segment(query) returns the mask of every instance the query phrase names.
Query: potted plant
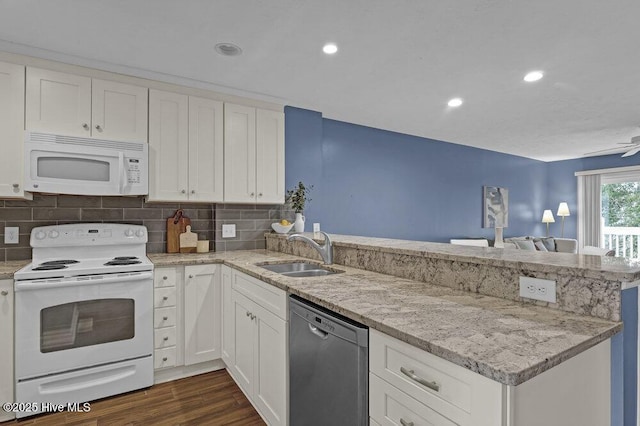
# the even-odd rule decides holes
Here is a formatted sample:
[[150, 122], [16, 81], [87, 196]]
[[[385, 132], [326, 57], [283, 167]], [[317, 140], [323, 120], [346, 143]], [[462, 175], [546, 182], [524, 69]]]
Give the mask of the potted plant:
[[286, 198], [286, 203], [288, 203], [294, 211], [296, 216], [294, 224], [295, 232], [304, 232], [304, 228], [305, 218], [302, 213], [303, 213], [306, 203], [311, 201], [311, 199], [307, 197], [313, 187], [313, 185], [306, 187], [302, 181], [299, 181], [297, 185], [292, 189], [287, 191]]

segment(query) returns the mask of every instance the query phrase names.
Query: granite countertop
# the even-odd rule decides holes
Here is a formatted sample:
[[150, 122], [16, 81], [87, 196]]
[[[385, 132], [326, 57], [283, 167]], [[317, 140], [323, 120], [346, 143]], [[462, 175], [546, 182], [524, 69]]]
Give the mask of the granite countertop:
[[[459, 261], [468, 261], [479, 264], [522, 269], [525, 268], [532, 271], [565, 273], [574, 275], [606, 280], [626, 282], [632, 282], [640, 280], [640, 262], [626, 258], [588, 255], [579, 255], [568, 253], [543, 252], [487, 247], [479, 247], [430, 242], [331, 234], [331, 238], [334, 246], [426, 257]], [[268, 233], [267, 238], [287, 239], [287, 234], [280, 234]], [[303, 234], [313, 239], [314, 233], [308, 232]]]
[[255, 263], [275, 263], [303, 258], [272, 251], [257, 250], [202, 254], [148, 254], [157, 267], [209, 263], [224, 263], [252, 276], [390, 335], [489, 378], [508, 385], [518, 385], [622, 331], [621, 323], [556, 310], [452, 289], [388, 275], [337, 265], [330, 267], [345, 272], [324, 277], [302, 278], [287, 277], [260, 267]]
[[14, 273], [31, 262], [30, 260], [18, 260], [12, 261], [0, 262], [0, 279], [13, 279]]

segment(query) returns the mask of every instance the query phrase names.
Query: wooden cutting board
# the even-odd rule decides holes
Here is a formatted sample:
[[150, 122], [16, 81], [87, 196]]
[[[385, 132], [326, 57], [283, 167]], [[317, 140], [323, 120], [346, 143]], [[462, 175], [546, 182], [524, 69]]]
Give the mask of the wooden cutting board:
[[190, 231], [192, 226], [188, 225], [185, 233], [180, 234], [179, 238], [180, 240], [180, 253], [197, 253], [197, 234]]
[[173, 217], [167, 218], [167, 253], [180, 253], [180, 234], [185, 233], [187, 225], [190, 225], [190, 219], [184, 215], [184, 211], [180, 209], [176, 211]]

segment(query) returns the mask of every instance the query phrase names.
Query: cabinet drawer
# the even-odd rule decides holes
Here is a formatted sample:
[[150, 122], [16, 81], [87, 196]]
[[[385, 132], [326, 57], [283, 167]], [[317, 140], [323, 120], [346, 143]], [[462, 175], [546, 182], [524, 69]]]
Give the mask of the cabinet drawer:
[[370, 374], [369, 379], [369, 397], [370, 417], [380, 424], [409, 425], [457, 426], [457, 424], [444, 417], [435, 411], [417, 401], [408, 395], [378, 377], [374, 374]]
[[176, 347], [170, 347], [172, 348], [156, 349], [154, 352], [154, 368], [157, 369], [169, 367], [172, 367], [176, 365]]
[[163, 287], [161, 288], [156, 288], [154, 291], [154, 307], [157, 308], [167, 307], [176, 305], [176, 287]]
[[[374, 330], [370, 330], [370, 371], [410, 396], [448, 418], [460, 423], [459, 419], [466, 419], [472, 411], [472, 406], [478, 407], [472, 399], [472, 393], [477, 401], [482, 399], [481, 395], [500, 395], [501, 389], [500, 384], [426, 352], [408, 344]], [[428, 383], [434, 384], [431, 388]]]
[[154, 330], [154, 347], [157, 349], [170, 347], [176, 345], [176, 327], [165, 327], [158, 329]]
[[176, 307], [169, 307], [167, 308], [156, 308], [154, 311], [154, 328], [158, 328], [172, 326], [176, 325]]
[[176, 268], [156, 268], [154, 272], [154, 287], [159, 287], [176, 286]]
[[232, 273], [232, 282], [233, 289], [246, 296], [253, 301], [287, 322], [287, 299], [286, 292], [278, 288], [243, 273], [233, 270]]

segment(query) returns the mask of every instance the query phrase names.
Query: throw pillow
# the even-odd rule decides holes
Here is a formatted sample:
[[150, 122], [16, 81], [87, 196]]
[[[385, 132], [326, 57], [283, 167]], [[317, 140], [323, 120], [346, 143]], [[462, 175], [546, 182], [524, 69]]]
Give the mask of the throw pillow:
[[533, 241], [531, 240], [515, 240], [512, 242], [517, 245], [519, 249], [524, 250], [534, 251], [537, 249], [536, 248]]
[[548, 252], [548, 250], [547, 248], [541, 240], [534, 241], [534, 243], [537, 250], [543, 252]]
[[556, 247], [555, 240], [553, 237], [547, 237], [545, 238], [540, 238], [540, 240], [544, 245], [546, 247], [547, 251], [554, 252], [556, 251]]

